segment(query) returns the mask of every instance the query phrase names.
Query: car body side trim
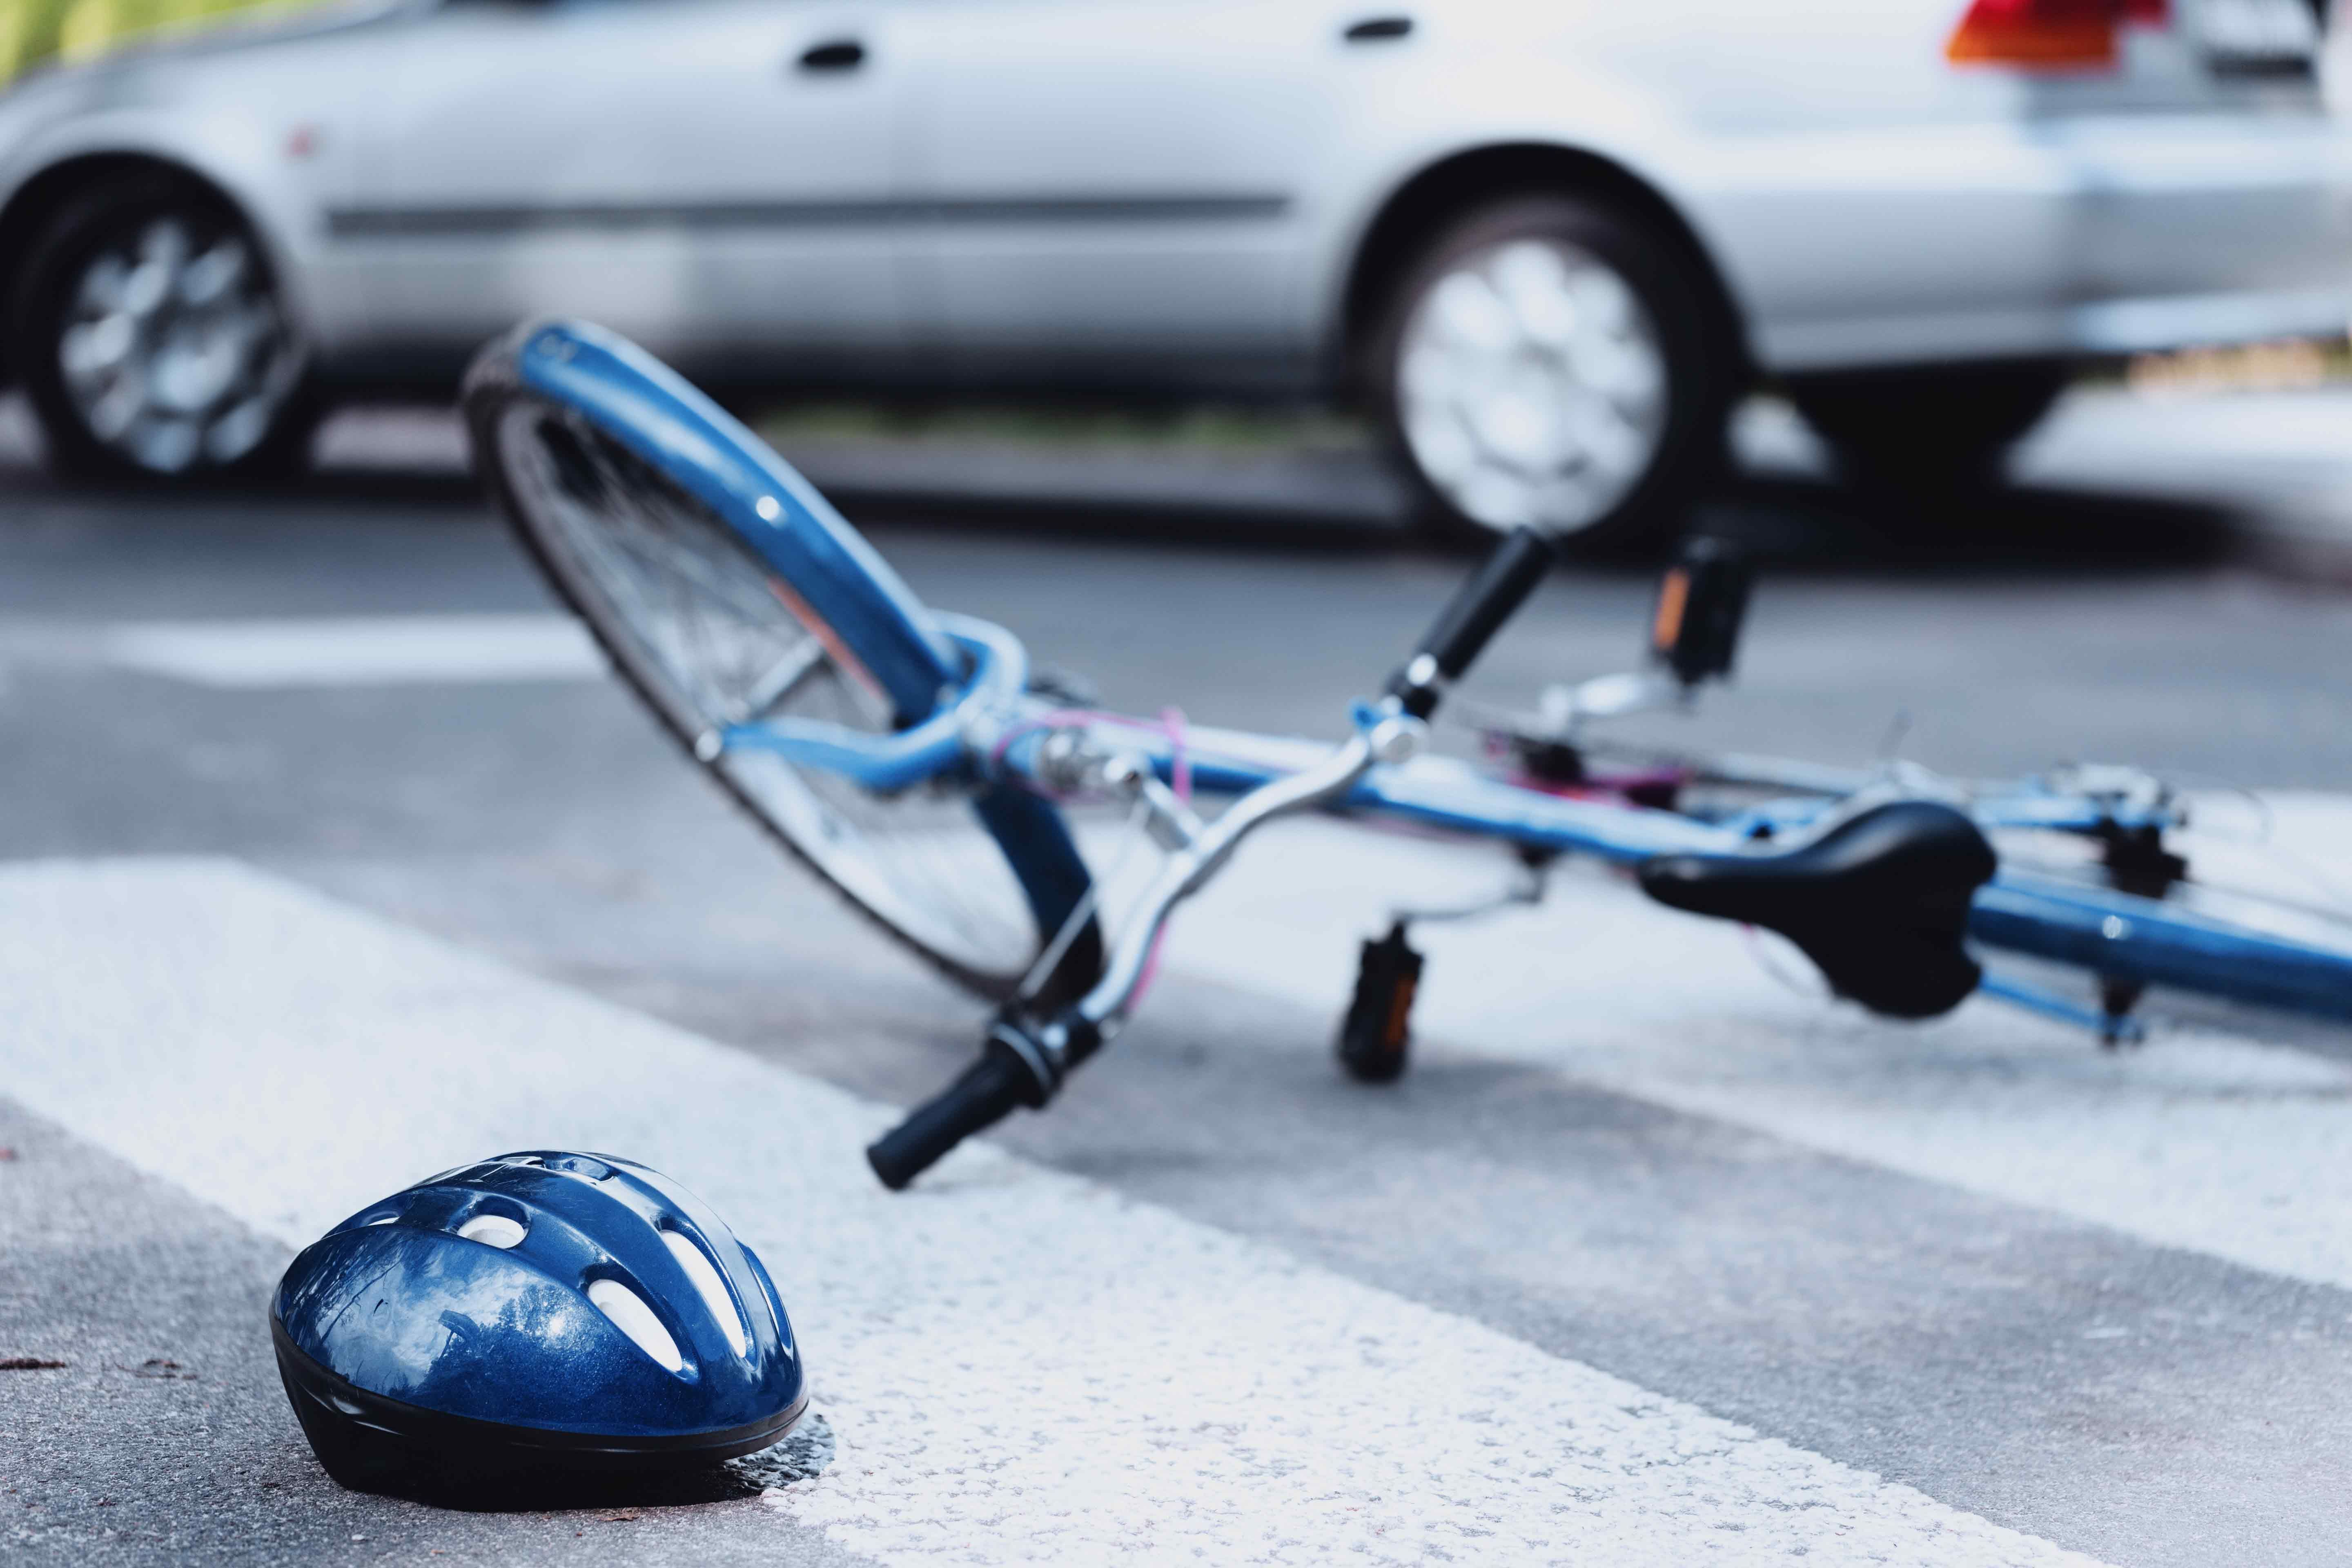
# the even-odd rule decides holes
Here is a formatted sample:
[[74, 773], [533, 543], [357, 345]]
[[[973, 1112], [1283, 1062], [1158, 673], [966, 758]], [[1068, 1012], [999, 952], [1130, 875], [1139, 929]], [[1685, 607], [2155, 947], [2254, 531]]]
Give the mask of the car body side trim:
[[1759, 356], [1768, 368], [1786, 372], [1946, 364], [1978, 359], [2042, 354], [2120, 354], [2163, 351], [2189, 345], [2340, 335], [2352, 313], [2352, 289], [2339, 289], [2254, 290], [2159, 298], [2123, 299], [1938, 314], [1796, 321], [1767, 319], [1759, 323]]
[[578, 229], [803, 227], [983, 224], [1264, 221], [1288, 214], [1293, 199], [1284, 195], [1250, 194], [1221, 195], [1021, 197], [956, 199], [899, 199], [766, 203], [616, 204], [393, 208], [345, 207], [327, 213], [328, 232], [337, 237], [484, 236]]

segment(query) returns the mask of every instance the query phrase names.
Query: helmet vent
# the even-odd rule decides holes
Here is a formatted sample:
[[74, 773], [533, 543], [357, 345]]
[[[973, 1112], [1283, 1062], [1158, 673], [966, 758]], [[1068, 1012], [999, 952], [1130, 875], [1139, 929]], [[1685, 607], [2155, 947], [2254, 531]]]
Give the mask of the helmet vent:
[[678, 1231], [664, 1226], [659, 1234], [700, 1296], [706, 1307], [739, 1357], [749, 1355], [749, 1336], [742, 1317], [709, 1256], [688, 1237]]
[[509, 1249], [520, 1244], [527, 1234], [525, 1226], [512, 1218], [494, 1213], [477, 1214], [459, 1226], [457, 1234], [462, 1237], [503, 1249]]
[[585, 1289], [590, 1301], [650, 1357], [672, 1373], [681, 1372], [684, 1363], [677, 1345], [646, 1302], [636, 1292], [616, 1279], [606, 1278], [592, 1280]]

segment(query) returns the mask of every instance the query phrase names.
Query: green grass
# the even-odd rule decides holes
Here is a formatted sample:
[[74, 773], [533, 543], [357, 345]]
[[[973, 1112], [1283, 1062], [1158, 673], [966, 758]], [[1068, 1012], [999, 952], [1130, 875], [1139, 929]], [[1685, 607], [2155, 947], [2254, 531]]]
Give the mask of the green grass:
[[313, 0], [0, 0], [0, 84], [48, 59], [79, 60], [94, 57], [124, 43], [159, 32], [199, 28], [236, 13], [265, 8], [278, 10], [299, 9]]

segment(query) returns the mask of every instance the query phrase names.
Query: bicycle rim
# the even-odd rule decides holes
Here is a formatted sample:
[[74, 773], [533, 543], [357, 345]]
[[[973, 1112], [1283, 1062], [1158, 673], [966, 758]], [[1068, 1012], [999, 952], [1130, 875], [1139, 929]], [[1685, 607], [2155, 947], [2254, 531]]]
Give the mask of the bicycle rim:
[[514, 518], [542, 570], [590, 627], [623, 677], [693, 757], [772, 833], [871, 917], [962, 984], [992, 997], [1009, 993], [1038, 952], [1041, 939], [1021, 888], [995, 842], [980, 828], [963, 792], [924, 786], [886, 796], [765, 752], [719, 752], [709, 739], [730, 726], [788, 716], [816, 719], [882, 734], [894, 729], [890, 703], [858, 662], [857, 650], [813, 618], [802, 596], [755, 557], [722, 519], [573, 409], [522, 394], [499, 411], [492, 425], [495, 459]]

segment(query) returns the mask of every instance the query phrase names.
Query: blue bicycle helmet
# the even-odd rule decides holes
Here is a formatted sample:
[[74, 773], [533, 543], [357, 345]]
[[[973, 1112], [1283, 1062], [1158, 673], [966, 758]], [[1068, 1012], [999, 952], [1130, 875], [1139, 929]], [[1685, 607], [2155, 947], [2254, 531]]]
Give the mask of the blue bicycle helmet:
[[706, 1206], [675, 1183], [637, 1163], [607, 1156], [538, 1151], [506, 1154], [438, 1175], [362, 1209], [296, 1257], [277, 1289], [270, 1310], [272, 1338], [288, 1395], [320, 1461], [343, 1486], [375, 1490], [419, 1478], [470, 1478], [552, 1468], [688, 1468], [753, 1452], [782, 1439], [806, 1409], [806, 1381], [787, 1316], [764, 1267]]

